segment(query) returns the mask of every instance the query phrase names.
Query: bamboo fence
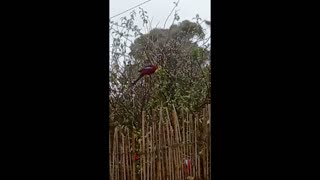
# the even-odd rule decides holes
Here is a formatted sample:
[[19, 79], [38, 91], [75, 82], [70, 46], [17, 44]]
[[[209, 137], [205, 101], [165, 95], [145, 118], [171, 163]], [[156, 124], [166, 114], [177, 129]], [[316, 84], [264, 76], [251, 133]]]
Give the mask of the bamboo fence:
[[202, 180], [209, 180], [211, 176], [210, 167], [210, 137], [210, 122], [211, 114], [209, 103], [201, 112], [192, 114], [180, 113], [180, 120], [175, 110], [170, 115], [167, 108], [161, 108], [156, 119], [154, 113], [150, 121], [144, 111], [142, 114], [142, 123], [141, 134], [137, 135], [125, 127], [116, 127], [109, 131], [109, 159], [110, 167], [109, 172], [111, 180], [183, 180], [187, 179]]

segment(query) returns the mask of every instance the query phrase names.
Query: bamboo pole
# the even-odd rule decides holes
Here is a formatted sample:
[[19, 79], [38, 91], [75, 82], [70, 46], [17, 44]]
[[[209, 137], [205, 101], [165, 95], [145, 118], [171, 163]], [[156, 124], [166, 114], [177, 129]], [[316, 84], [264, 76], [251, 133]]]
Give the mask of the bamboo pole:
[[147, 148], [148, 154], [148, 165], [147, 163], [148, 170], [148, 179], [152, 179], [152, 165], [151, 160], [152, 156], [151, 151], [152, 144], [151, 135], [151, 126], [149, 123], [148, 130], [148, 144]]
[[165, 124], [162, 125], [163, 139], [164, 154], [163, 167], [163, 172], [162, 170], [164, 178], [164, 179], [168, 179], [168, 148], [166, 142], [167, 141], [165, 128]]
[[152, 112], [152, 116], [151, 131], [152, 132], [151, 135], [151, 179], [156, 179], [155, 164], [156, 166], [155, 161], [155, 155], [154, 150], [155, 144], [154, 146], [155, 141], [154, 132], [154, 122], [156, 121], [155, 114], [156, 116], [155, 111], [153, 108]]
[[[181, 131], [183, 131], [182, 135], [183, 141], [183, 156], [184, 154], [182, 165], [183, 171], [185, 171], [185, 168], [184, 161], [186, 158], [186, 153], [187, 155], [186, 148], [186, 137], [185, 133], [186, 133], [185, 127], [186, 129], [185, 123], [186, 125], [185, 120], [186, 119], [183, 119], [182, 126], [183, 126], [183, 130]], [[183, 179], [185, 179], [185, 172], [183, 172], [182, 175], [183, 175]]]
[[128, 127], [127, 130], [127, 140], [126, 138], [128, 146], [127, 145], [128, 149], [127, 147], [127, 152], [128, 160], [127, 158], [128, 162], [128, 168], [127, 166], [128, 170], [128, 179], [132, 180], [130, 179], [132, 179], [132, 171], [131, 166], [132, 168], [132, 164], [131, 160], [132, 160], [131, 154], [131, 150], [130, 135], [130, 131]]
[[152, 161], [153, 168], [153, 172], [152, 170], [153, 175], [152, 179], [156, 180], [156, 172], [157, 174], [156, 169], [156, 154], [155, 150], [157, 146], [156, 145], [155, 127], [155, 123], [153, 120], [152, 127], [152, 143], [153, 141], [152, 146], [153, 144], [152, 148], [153, 154], [152, 152], [153, 156], [153, 163]]
[[155, 175], [154, 166], [155, 163], [154, 158], [155, 158], [154, 151], [154, 137], [153, 128], [154, 122], [152, 122], [152, 124], [150, 128], [150, 133], [151, 131], [150, 137], [151, 145], [150, 149], [151, 159], [150, 164], [151, 162], [151, 172], [150, 170], [151, 179], [155, 179]]
[[174, 110], [172, 114], [174, 127], [175, 139], [175, 144], [178, 146], [176, 147], [174, 152], [176, 157], [175, 160], [175, 180], [176, 178], [181, 179], [180, 175], [179, 177], [180, 172], [179, 163], [178, 163], [180, 160], [180, 149], [179, 142], [180, 144], [179, 139], [179, 133], [180, 135], [178, 127], [179, 125], [177, 114], [178, 113]]
[[157, 152], [158, 150], [157, 155], [158, 155], [157, 162], [157, 180], [161, 180], [162, 176], [161, 178], [161, 165], [162, 159], [161, 152], [162, 152], [160, 148], [161, 148], [161, 119], [162, 121], [161, 116], [160, 114], [160, 120], [158, 124], [158, 135], [156, 136], [157, 138], [156, 143], [157, 141]]
[[[170, 170], [171, 174], [170, 172], [171, 176], [171, 179], [174, 179], [175, 167], [174, 169], [175, 160], [174, 162], [175, 156], [175, 149], [173, 145], [173, 130], [171, 124], [170, 125], [169, 123], [170, 135], [170, 139], [169, 143], [170, 141], [171, 156], [170, 162], [171, 166]], [[170, 121], [168, 122], [170, 123]]]
[[[207, 180], [206, 172], [207, 168], [206, 159], [207, 161], [207, 144], [203, 147], [203, 151], [201, 155], [202, 168], [203, 178], [205, 180]], [[206, 113], [206, 108], [203, 108], [202, 115], [203, 121], [202, 119], [201, 126], [203, 130], [204, 136], [201, 136], [205, 138], [201, 140], [203, 141], [202, 142], [206, 143], [207, 134], [206, 121], [207, 117], [206, 115], [207, 111]]]
[[139, 167], [138, 172], [140, 172], [140, 173], [139, 176], [140, 174], [140, 179], [143, 180], [143, 174], [142, 163], [142, 159], [143, 155], [141, 154], [142, 152], [142, 139], [138, 141], [139, 145], [139, 157], [140, 155]]
[[[168, 154], [168, 176], [170, 180], [172, 179], [171, 176], [171, 171], [169, 170], [173, 169], [171, 167], [171, 148], [170, 144], [171, 146], [170, 140], [170, 136], [169, 121], [171, 120], [167, 119], [166, 124], [166, 130], [167, 134], [166, 132], [167, 138]], [[168, 109], [165, 110], [168, 111]]]
[[162, 144], [163, 152], [162, 169], [162, 178], [164, 179], [168, 179], [168, 152], [166, 142], [166, 135], [165, 126], [164, 128], [165, 122], [163, 116], [163, 109], [162, 107], [160, 112], [161, 118], [163, 123], [161, 123], [162, 137], [163, 135], [162, 139], [163, 137]]
[[121, 133], [122, 139], [122, 165], [121, 163], [123, 170], [123, 179], [126, 180], [126, 162], [125, 147], [125, 137], [123, 133]]
[[189, 114], [187, 114], [186, 129], [186, 156], [187, 154], [186, 158], [187, 160], [191, 158], [189, 158], [190, 156], [190, 147], [189, 145], [190, 141], [189, 139], [190, 135], [189, 130], [190, 132], [189, 125], [189, 117], [190, 119]]
[[116, 150], [115, 146], [116, 148], [116, 140], [117, 126], [114, 131], [113, 139], [114, 137], [113, 143], [113, 147], [112, 162], [112, 179], [115, 179], [116, 177], [115, 172], [116, 174], [115, 169], [115, 158], [116, 154], [115, 156]]
[[128, 133], [128, 129], [126, 126], [125, 131], [125, 136], [124, 140], [125, 148], [125, 155], [124, 153], [125, 157], [125, 162], [126, 178], [128, 180], [130, 180], [130, 173], [129, 166], [130, 168], [129, 163], [129, 150], [128, 148], [129, 144], [127, 142]]
[[[145, 111], [143, 111], [142, 114], [142, 153], [145, 153]], [[141, 171], [143, 175], [142, 177], [144, 177], [141, 179], [146, 180], [145, 171], [146, 173], [145, 168], [146, 161], [145, 154], [144, 154], [140, 157], [142, 157], [141, 170]]]
[[149, 142], [150, 144], [149, 140], [148, 125], [146, 130], [147, 132], [147, 133], [145, 137], [146, 141], [146, 147], [145, 151], [146, 155], [146, 164], [145, 162], [146, 166], [146, 179], [148, 180], [149, 178], [150, 173], [149, 171], [150, 167], [149, 169], [150, 165], [149, 160]]
[[[208, 132], [209, 139], [208, 137], [209, 141], [208, 144], [209, 150], [209, 154], [208, 152], [209, 156], [209, 161], [208, 165], [209, 163], [211, 167], [212, 166], [211, 159], [211, 104], [208, 104], [208, 117], [209, 115], [208, 119], [209, 125], [208, 125], [209, 127], [208, 129], [209, 133]], [[211, 179], [211, 171], [209, 171], [209, 165], [208, 167], [209, 179]]]
[[115, 179], [118, 180], [119, 178], [119, 171], [120, 173], [119, 168], [119, 150], [118, 146], [119, 142], [118, 135], [118, 129], [115, 133], [115, 156], [116, 154], [115, 159], [115, 165], [116, 163], [115, 168], [115, 173], [116, 171], [115, 176], [116, 174]]
[[154, 158], [155, 158], [154, 153], [154, 146], [153, 127], [152, 128], [153, 122], [152, 125], [150, 127], [150, 133], [151, 131], [150, 136], [151, 145], [150, 150], [150, 164], [151, 162], [150, 167], [151, 171], [150, 172], [150, 176], [151, 174], [150, 178], [152, 179], [155, 179], [154, 175], [155, 175], [154, 167], [155, 163]]
[[113, 176], [112, 177], [113, 173], [112, 175], [112, 168], [113, 170], [112, 165], [112, 159], [113, 161], [112, 154], [112, 143], [111, 138], [112, 140], [111, 136], [111, 132], [109, 132], [109, 156], [108, 154], [109, 158], [109, 172], [110, 172], [109, 176], [110, 180]]
[[[152, 123], [146, 122], [146, 114], [143, 110], [142, 117], [142, 139], [138, 141], [140, 146], [139, 153], [141, 157], [139, 169], [141, 180], [155, 179], [160, 180], [164, 179], [168, 180], [192, 178], [199, 179], [211, 179], [211, 174], [210, 169], [211, 146], [210, 142], [211, 138], [210, 118], [211, 118], [210, 104], [200, 111], [194, 114], [181, 112], [181, 120], [179, 120], [177, 112], [174, 108], [170, 116], [167, 107], [164, 115], [163, 108], [160, 108], [159, 116], [160, 120], [156, 122], [154, 112], [152, 115]], [[134, 131], [130, 132], [128, 128], [122, 130], [115, 126], [114, 130], [109, 132], [109, 137], [110, 179], [116, 180], [120, 179], [127, 180], [136, 180], [136, 163], [134, 159], [135, 152], [130, 152], [135, 149], [135, 142]], [[191, 160], [191, 171], [188, 178], [185, 173], [186, 168], [184, 160]]]
[[190, 176], [194, 176], [194, 155], [193, 157], [194, 151], [194, 146], [192, 146], [192, 143], [194, 139], [193, 138], [193, 124], [192, 126], [193, 118], [192, 120], [193, 116], [191, 113], [189, 116], [189, 124], [188, 122], [189, 130], [189, 139], [190, 143], [189, 148], [190, 148], [190, 152], [189, 156], [191, 160], [191, 172]]
[[194, 134], [195, 148], [195, 170], [197, 173], [198, 174], [194, 177], [198, 178], [196, 177], [200, 178], [200, 168], [198, 154], [198, 145], [197, 136], [198, 138], [197, 131], [197, 124], [199, 120], [199, 117], [197, 113], [194, 123], [195, 121], [194, 125], [195, 124], [194, 130]]
[[177, 143], [178, 145], [178, 157], [177, 161], [178, 171], [179, 172], [178, 175], [178, 179], [182, 179], [181, 171], [182, 167], [181, 169], [182, 156], [182, 152], [181, 139], [181, 135], [179, 122], [176, 111], [175, 114], [176, 116], [175, 117], [177, 125], [177, 130], [176, 130], [178, 137], [176, 144]]
[[136, 141], [133, 130], [132, 132], [132, 145], [133, 153], [131, 155], [132, 159], [131, 157], [132, 161], [132, 179], [135, 180], [136, 180], [136, 169], [135, 154], [135, 150], [136, 148], [135, 139]]
[[[203, 166], [202, 165], [203, 170], [203, 174], [204, 180], [208, 180], [207, 171], [207, 152], [208, 144], [207, 144], [203, 147], [203, 151], [201, 155], [201, 159]], [[202, 116], [203, 116], [202, 126], [205, 139], [204, 137], [203, 142], [206, 143], [207, 143], [206, 139], [208, 138], [208, 132], [206, 123], [207, 119], [207, 113], [206, 108], [203, 108]]]

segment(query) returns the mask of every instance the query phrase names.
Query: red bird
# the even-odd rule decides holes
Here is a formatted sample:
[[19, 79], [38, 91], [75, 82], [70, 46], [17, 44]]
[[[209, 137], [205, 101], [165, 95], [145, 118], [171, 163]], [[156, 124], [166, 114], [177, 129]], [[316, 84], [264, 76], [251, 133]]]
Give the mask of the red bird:
[[140, 70], [139, 69], [140, 75], [137, 80], [133, 82], [132, 86], [134, 86], [142, 77], [146, 75], [150, 75], [154, 73], [158, 68], [157, 65], [150, 65], [146, 66]]

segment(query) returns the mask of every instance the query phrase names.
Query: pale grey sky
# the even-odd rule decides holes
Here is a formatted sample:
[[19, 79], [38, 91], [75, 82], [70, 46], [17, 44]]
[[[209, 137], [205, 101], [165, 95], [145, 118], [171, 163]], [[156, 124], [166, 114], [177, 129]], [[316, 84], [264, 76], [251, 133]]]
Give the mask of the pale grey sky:
[[[186, 19], [190, 20], [198, 14], [202, 19], [211, 20], [210, 12], [211, 8], [211, 0], [180, 0], [178, 7], [176, 8], [180, 17], [180, 21]], [[159, 27], [163, 27], [165, 21], [174, 6], [173, 2], [175, 2], [178, 0], [152, 0], [140, 6], [147, 11], [149, 16], [150, 20], [153, 18], [152, 26], [155, 26], [160, 20]], [[109, 18], [128, 9], [146, 1], [147, 0], [110, 0], [110, 13]], [[112, 19], [113, 21], [117, 21], [121, 17], [125, 16], [125, 15], [129, 16], [130, 11]], [[173, 16], [169, 19], [166, 26], [171, 24]], [[135, 8], [137, 15], [139, 10], [140, 9]]]
[[[175, 10], [178, 10], [178, 14], [180, 17], [179, 23], [185, 20], [195, 21], [191, 18], [194, 18], [198, 14], [203, 20], [207, 20], [211, 21], [210, 10], [211, 12], [211, 0], [180, 0], [178, 6]], [[177, 2], [179, 0], [152, 0], [140, 6], [147, 12], [150, 21], [152, 20], [151, 28], [155, 28], [158, 23], [158, 28], [163, 28], [166, 19], [174, 6], [173, 2]], [[131, 8], [140, 4], [147, 0], [110, 0], [109, 3], [110, 11], [109, 18], [116, 15]], [[145, 28], [143, 28], [142, 21], [139, 15], [139, 9], [138, 7], [134, 9], [136, 13], [136, 22], [139, 28], [145, 29], [141, 32], [147, 33]], [[125, 16], [130, 17], [130, 13], [132, 10], [111, 19], [112, 21], [120, 23], [120, 18]], [[170, 27], [172, 23], [174, 16], [174, 11], [166, 23], [166, 28]], [[113, 40], [110, 35], [110, 49]], [[119, 59], [126, 58], [123, 57]], [[111, 53], [110, 56], [111, 59]]]

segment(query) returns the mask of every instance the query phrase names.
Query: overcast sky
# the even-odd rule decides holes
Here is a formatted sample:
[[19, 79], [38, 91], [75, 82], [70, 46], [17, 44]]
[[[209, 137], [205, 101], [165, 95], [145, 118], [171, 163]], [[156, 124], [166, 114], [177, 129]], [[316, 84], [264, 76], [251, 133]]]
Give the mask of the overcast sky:
[[[211, 0], [180, 0], [179, 4], [177, 8], [180, 17], [180, 21], [186, 19], [190, 20], [198, 14], [202, 19], [211, 20], [210, 12], [210, 8]], [[163, 27], [165, 21], [174, 6], [173, 2], [175, 2], [178, 0], [152, 0], [140, 6], [145, 9], [148, 13], [150, 21], [153, 17], [152, 26], [155, 26], [159, 21], [159, 27]], [[137, 5], [146, 1], [147, 0], [110, 0], [110, 17], [118, 14]], [[130, 11], [119, 16], [112, 19], [113, 21], [117, 21], [121, 17], [125, 16], [125, 15], [129, 16]], [[139, 10], [140, 9], [135, 8], [137, 15]], [[172, 19], [168, 21], [168, 22], [172, 22]]]
[[[210, 11], [211, 11], [210, 5], [212, 0], [180, 0], [177, 8], [176, 9], [180, 18], [179, 22], [182, 22], [184, 20], [191, 20], [198, 14], [203, 20], [207, 20], [211, 21]], [[166, 20], [171, 11], [174, 6], [173, 2], [177, 2], [177, 0], [152, 0], [140, 6], [147, 12], [150, 21], [152, 20], [151, 28], [155, 28], [158, 23], [158, 28], [163, 28]], [[148, 0], [110, 0], [109, 3], [110, 11], [109, 18], [116, 15], [127, 10], [144, 2]], [[136, 13], [138, 21], [135, 22], [138, 27], [141, 28], [143, 27], [141, 18], [139, 16], [139, 9], [138, 7], [134, 9]], [[130, 13], [132, 10], [111, 19], [112, 21], [120, 23], [120, 18], [125, 16], [130, 17]], [[168, 20], [166, 24], [167, 29], [172, 23], [174, 16], [174, 11]], [[111, 50], [112, 39], [110, 35], [110, 49]], [[148, 32], [142, 31], [144, 33]], [[110, 56], [111, 59], [111, 53]]]

